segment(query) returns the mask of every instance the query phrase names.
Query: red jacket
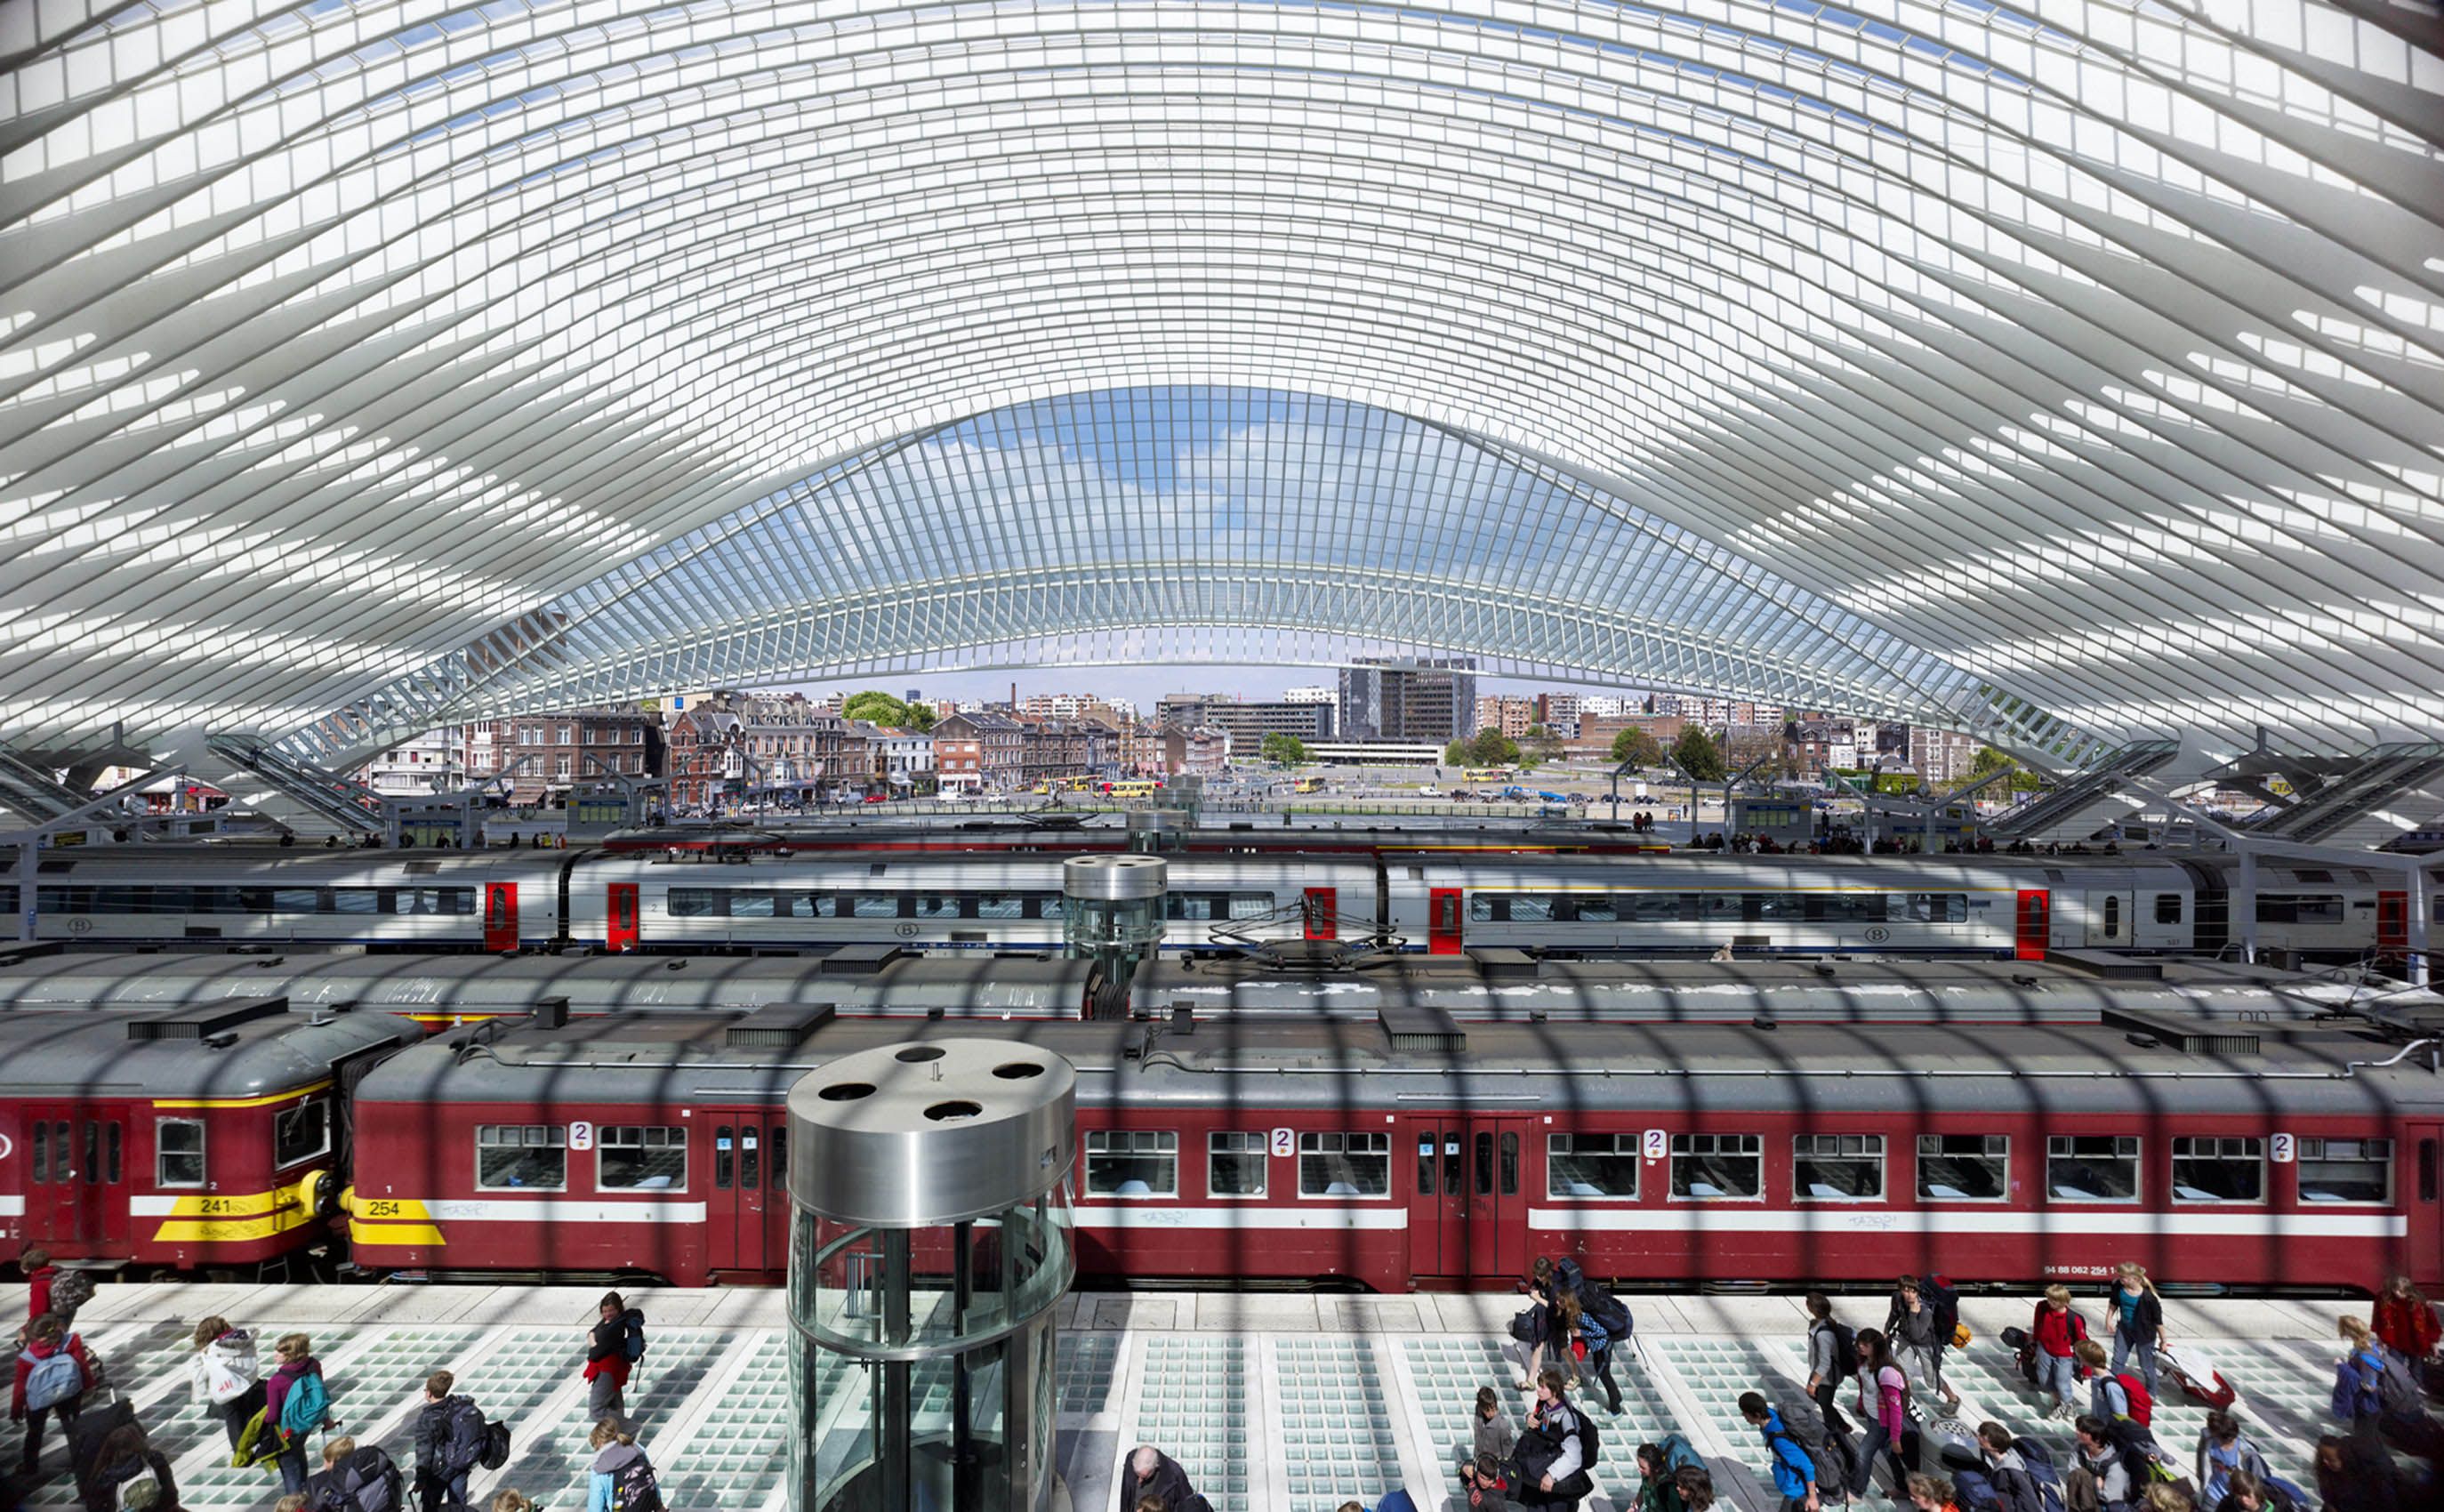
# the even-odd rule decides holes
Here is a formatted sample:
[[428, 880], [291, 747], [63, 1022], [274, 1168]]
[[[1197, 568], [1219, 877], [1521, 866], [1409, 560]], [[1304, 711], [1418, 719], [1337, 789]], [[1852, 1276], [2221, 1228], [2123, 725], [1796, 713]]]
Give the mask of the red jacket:
[[52, 1285], [58, 1274], [56, 1265], [46, 1265], [28, 1273], [29, 1294], [29, 1319], [50, 1313]]
[[610, 1375], [619, 1389], [623, 1392], [633, 1367], [624, 1351], [624, 1315], [621, 1318], [599, 1322], [592, 1328], [583, 1378], [589, 1382], [603, 1374]]
[[23, 1419], [27, 1411], [26, 1397], [31, 1363], [27, 1356], [30, 1355], [34, 1360], [46, 1359], [63, 1348], [77, 1359], [80, 1367], [82, 1388], [90, 1390], [94, 1380], [92, 1363], [78, 1336], [68, 1335], [63, 1345], [56, 1348], [31, 1339], [16, 1356], [11, 1411], [11, 1421]]
[[2075, 1309], [2066, 1308], [2058, 1310], [2041, 1300], [2036, 1307], [2030, 1333], [2042, 1351], [2054, 1356], [2067, 1356], [2073, 1353], [2073, 1344], [2085, 1336], [2083, 1328], [2075, 1324]]
[[2435, 1349], [2441, 1332], [2433, 1303], [2380, 1294], [2374, 1303], [2372, 1330], [2379, 1340], [2394, 1351], [2415, 1360], [2426, 1357]]

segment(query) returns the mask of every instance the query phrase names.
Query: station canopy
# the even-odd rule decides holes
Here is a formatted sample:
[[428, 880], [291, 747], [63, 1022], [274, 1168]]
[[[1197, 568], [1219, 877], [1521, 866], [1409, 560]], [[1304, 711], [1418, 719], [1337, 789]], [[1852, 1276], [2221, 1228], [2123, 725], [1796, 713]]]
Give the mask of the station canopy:
[[2444, 728], [2444, 28], [2427, 0], [1944, 3], [1002, 3], [252, 0], [28, 0], [0, 13], [0, 733], [28, 749], [250, 730], [335, 762], [454, 719], [736, 684], [940, 667], [1469, 655], [1486, 672], [1699, 690], [1948, 726], [2065, 761], [2138, 732], [2355, 746]]

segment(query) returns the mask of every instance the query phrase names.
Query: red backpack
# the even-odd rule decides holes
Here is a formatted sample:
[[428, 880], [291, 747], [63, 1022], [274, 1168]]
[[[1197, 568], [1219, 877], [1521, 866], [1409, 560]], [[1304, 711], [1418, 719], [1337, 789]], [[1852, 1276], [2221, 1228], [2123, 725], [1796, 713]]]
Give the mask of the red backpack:
[[2151, 1428], [2153, 1403], [2142, 1377], [2128, 1374], [2117, 1374], [2113, 1378], [2126, 1395], [2129, 1409], [2128, 1417], [2141, 1428]]

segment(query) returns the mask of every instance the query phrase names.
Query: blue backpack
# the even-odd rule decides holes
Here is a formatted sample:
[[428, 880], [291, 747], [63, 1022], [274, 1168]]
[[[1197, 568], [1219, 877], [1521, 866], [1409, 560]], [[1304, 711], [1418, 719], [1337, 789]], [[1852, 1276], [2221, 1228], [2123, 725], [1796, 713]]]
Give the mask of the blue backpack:
[[1685, 1437], [1676, 1431], [1665, 1435], [1657, 1446], [1662, 1451], [1666, 1477], [1673, 1476], [1685, 1467], [1708, 1471], [1707, 1464]]
[[307, 1372], [294, 1378], [284, 1399], [278, 1426], [284, 1433], [292, 1437], [300, 1437], [322, 1429], [328, 1411], [328, 1396], [320, 1370]]
[[37, 1357], [28, 1350], [21, 1354], [21, 1359], [28, 1368], [25, 1390], [26, 1407], [30, 1411], [39, 1411], [74, 1400], [82, 1394], [84, 1385], [82, 1367], [75, 1355], [65, 1347], [48, 1355]]
[[2066, 1512], [2066, 1488], [2064, 1479], [2050, 1451], [2039, 1441], [2026, 1436], [2012, 1440], [2012, 1447], [2018, 1453], [2039, 1496], [2044, 1512]]

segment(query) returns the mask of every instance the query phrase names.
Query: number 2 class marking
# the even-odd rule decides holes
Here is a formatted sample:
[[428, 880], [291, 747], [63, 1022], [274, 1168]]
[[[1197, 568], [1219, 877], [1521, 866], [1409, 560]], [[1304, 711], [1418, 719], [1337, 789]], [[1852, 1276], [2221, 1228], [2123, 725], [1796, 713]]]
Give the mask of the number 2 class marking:
[[1270, 1154], [1279, 1157], [1287, 1157], [1292, 1154], [1294, 1150], [1294, 1132], [1287, 1128], [1275, 1128], [1270, 1133]]

